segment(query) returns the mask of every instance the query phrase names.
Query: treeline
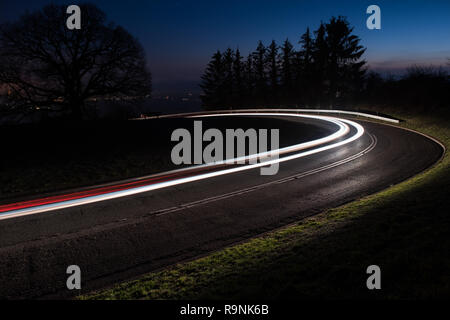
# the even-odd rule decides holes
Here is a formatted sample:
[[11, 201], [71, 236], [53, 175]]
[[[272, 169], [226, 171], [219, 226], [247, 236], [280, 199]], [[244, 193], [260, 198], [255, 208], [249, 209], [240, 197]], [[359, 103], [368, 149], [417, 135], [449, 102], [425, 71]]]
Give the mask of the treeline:
[[365, 66], [366, 62], [362, 59], [365, 49], [360, 44], [360, 39], [352, 33], [353, 29], [343, 17], [333, 18], [327, 23], [322, 23], [316, 31], [312, 32], [308, 28], [299, 41], [300, 47], [297, 51], [288, 39], [279, 47], [274, 40], [268, 47], [260, 41], [255, 51], [244, 58], [239, 50], [228, 49], [223, 52], [217, 51], [212, 57], [202, 77], [201, 87], [203, 91], [202, 100], [205, 109], [217, 109], [267, 107], [284, 107], [331, 108], [335, 107], [354, 109], [369, 107], [392, 107], [424, 112], [437, 109], [450, 111], [450, 82], [450, 77], [443, 67], [423, 66], [412, 66], [406, 70], [402, 76], [383, 76], [375, 72], [368, 72]]
[[408, 68], [402, 77], [395, 77], [391, 76], [383, 77], [379, 74], [374, 72], [369, 72], [364, 79], [363, 89], [357, 101], [359, 106], [367, 106], [394, 107], [400, 109], [413, 111], [421, 113], [433, 111], [441, 111], [450, 112], [450, 77], [443, 67], [423, 66], [415, 65]]
[[296, 50], [291, 42], [287, 40], [280, 46], [274, 41], [267, 47], [260, 41], [255, 51], [244, 58], [239, 50], [228, 49], [224, 52], [217, 51], [212, 57], [202, 77], [201, 87], [204, 93], [202, 97], [203, 104], [206, 109], [220, 109], [224, 108], [293, 105], [297, 105], [329, 108], [337, 104], [351, 101], [359, 95], [362, 89], [362, 82], [365, 72], [364, 66], [366, 62], [362, 59], [365, 49], [360, 44], [360, 40], [354, 33], [345, 17], [331, 18], [328, 23], [322, 23], [316, 31], [311, 32], [309, 27], [299, 40], [300, 49]]

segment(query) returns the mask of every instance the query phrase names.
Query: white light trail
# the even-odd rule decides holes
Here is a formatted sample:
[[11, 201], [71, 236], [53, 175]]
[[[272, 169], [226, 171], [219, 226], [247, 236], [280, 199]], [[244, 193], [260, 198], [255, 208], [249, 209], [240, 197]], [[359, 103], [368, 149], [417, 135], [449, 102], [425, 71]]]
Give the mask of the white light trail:
[[[346, 135], [349, 131], [349, 125], [356, 129], [356, 133], [350, 137], [342, 141], [283, 157], [254, 164], [250, 164], [238, 167], [206, 173], [201, 173], [194, 176], [180, 178], [125, 190], [116, 191], [104, 194], [92, 196], [80, 199], [70, 200], [11, 211], [0, 214], [0, 220], [46, 212], [83, 205], [129, 196], [178, 185], [220, 176], [254, 169], [288, 161], [308, 156], [339, 147], [352, 142], [360, 138], [364, 133], [364, 128], [353, 121], [325, 116], [304, 115], [285, 113], [241, 113], [225, 114], [221, 114], [194, 116], [195, 117], [220, 116], [230, 116], [253, 115], [299, 117], [304, 118], [318, 119], [332, 123], [338, 126], [339, 130], [331, 135], [319, 139], [272, 151], [224, 161], [223, 163], [236, 163], [237, 160], [250, 159], [256, 157], [265, 157], [272, 152], [279, 153], [289, 153], [325, 144], [336, 140]], [[213, 166], [219, 164], [217, 162], [171, 171], [172, 172], [180, 172], [195, 169]]]

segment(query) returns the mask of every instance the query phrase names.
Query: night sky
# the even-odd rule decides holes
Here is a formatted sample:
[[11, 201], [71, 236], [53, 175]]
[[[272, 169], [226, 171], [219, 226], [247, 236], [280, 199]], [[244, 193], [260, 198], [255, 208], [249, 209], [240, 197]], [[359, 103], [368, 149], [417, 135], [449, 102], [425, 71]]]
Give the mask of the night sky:
[[[131, 0], [123, 1], [91, 0], [100, 8], [105, 11], [109, 19], [124, 27], [140, 40], [147, 52], [156, 90], [167, 88], [171, 86], [197, 82], [212, 53], [218, 49], [234, 48], [238, 47], [245, 56], [256, 47], [258, 39], [267, 44], [273, 39], [280, 43], [288, 37], [295, 44], [308, 25], [314, 30], [322, 21], [326, 21], [332, 16], [344, 15], [355, 28], [355, 33], [362, 38], [362, 44], [368, 48], [365, 57], [371, 68], [384, 72], [398, 73], [400, 69], [412, 64], [425, 64], [444, 65], [450, 55], [450, 1], [387, 1], [377, 0], [365, 1], [237, 0], [221, 1], [209, 0], [205, 1]], [[50, 0], [0, 0], [0, 22], [14, 20], [27, 9], [33, 10], [51, 2]], [[366, 25], [366, 8], [372, 4], [380, 5], [382, 13], [382, 30], [367, 30]], [[52, 3], [65, 4], [69, 2], [56, 0]], [[77, 4], [81, 1], [73, 1], [68, 4]]]

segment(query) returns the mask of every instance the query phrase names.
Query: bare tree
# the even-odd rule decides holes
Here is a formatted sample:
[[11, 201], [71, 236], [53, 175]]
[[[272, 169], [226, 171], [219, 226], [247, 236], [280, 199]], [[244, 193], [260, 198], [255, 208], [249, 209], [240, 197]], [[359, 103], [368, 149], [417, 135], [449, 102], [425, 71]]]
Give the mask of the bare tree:
[[80, 30], [69, 30], [66, 26], [66, 6], [49, 5], [40, 10], [23, 15], [17, 22], [0, 25], [0, 82], [8, 93], [7, 108], [9, 112], [28, 112], [40, 109], [69, 111], [75, 119], [80, 120], [83, 116], [84, 105], [89, 99], [122, 98], [129, 99], [147, 97], [151, 92], [151, 76], [147, 68], [144, 50], [136, 39], [121, 27], [107, 22], [104, 13], [92, 4], [80, 5], [82, 16], [82, 26]]

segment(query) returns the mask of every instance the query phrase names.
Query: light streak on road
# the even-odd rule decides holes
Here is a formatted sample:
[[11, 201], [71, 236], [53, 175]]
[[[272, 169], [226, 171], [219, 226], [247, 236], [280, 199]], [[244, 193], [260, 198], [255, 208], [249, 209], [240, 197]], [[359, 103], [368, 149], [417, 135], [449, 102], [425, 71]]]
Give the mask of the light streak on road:
[[[233, 164], [238, 162], [264, 158], [302, 150], [324, 144], [333, 141], [342, 137], [349, 133], [350, 129], [346, 123], [331, 117], [322, 116], [321, 119], [335, 124], [339, 129], [338, 131], [328, 136], [318, 139], [287, 147], [255, 154], [216, 162], [207, 164], [204, 166], [224, 164]], [[222, 114], [202, 115], [188, 116], [187, 118], [225, 117], [238, 116], [255, 116], [255, 113], [226, 113]], [[317, 116], [301, 115], [289, 114], [289, 116], [294, 117], [317, 119]], [[279, 115], [281, 114], [267, 113], [261, 112], [256, 114], [259, 116], [272, 116]], [[286, 114], [282, 114], [280, 115], [286, 116]]]
[[[178, 185], [258, 168], [297, 159], [339, 147], [359, 139], [364, 133], [364, 128], [353, 121], [333, 117], [285, 113], [275, 113], [263, 112], [261, 113], [230, 113], [192, 116], [196, 118], [211, 116], [243, 116], [250, 115], [295, 117], [322, 120], [336, 125], [339, 129], [329, 136], [300, 144], [248, 156], [171, 171], [153, 176], [140, 178], [130, 182], [115, 185], [100, 187], [74, 193], [4, 205], [0, 205], [0, 220], [46, 212], [120, 198]], [[256, 158], [273, 157], [274, 154], [284, 154], [298, 152], [281, 158], [270, 159], [260, 163], [251, 164], [204, 173], [204, 171], [213, 169], [219, 165], [233, 164], [241, 160], [248, 160]], [[350, 132], [349, 125], [357, 131], [352, 136], [342, 141], [331, 144], [327, 144], [342, 138]], [[322, 145], [321, 147], [301, 152], [297, 151], [316, 147]], [[182, 174], [191, 175], [186, 177], [175, 177]]]

